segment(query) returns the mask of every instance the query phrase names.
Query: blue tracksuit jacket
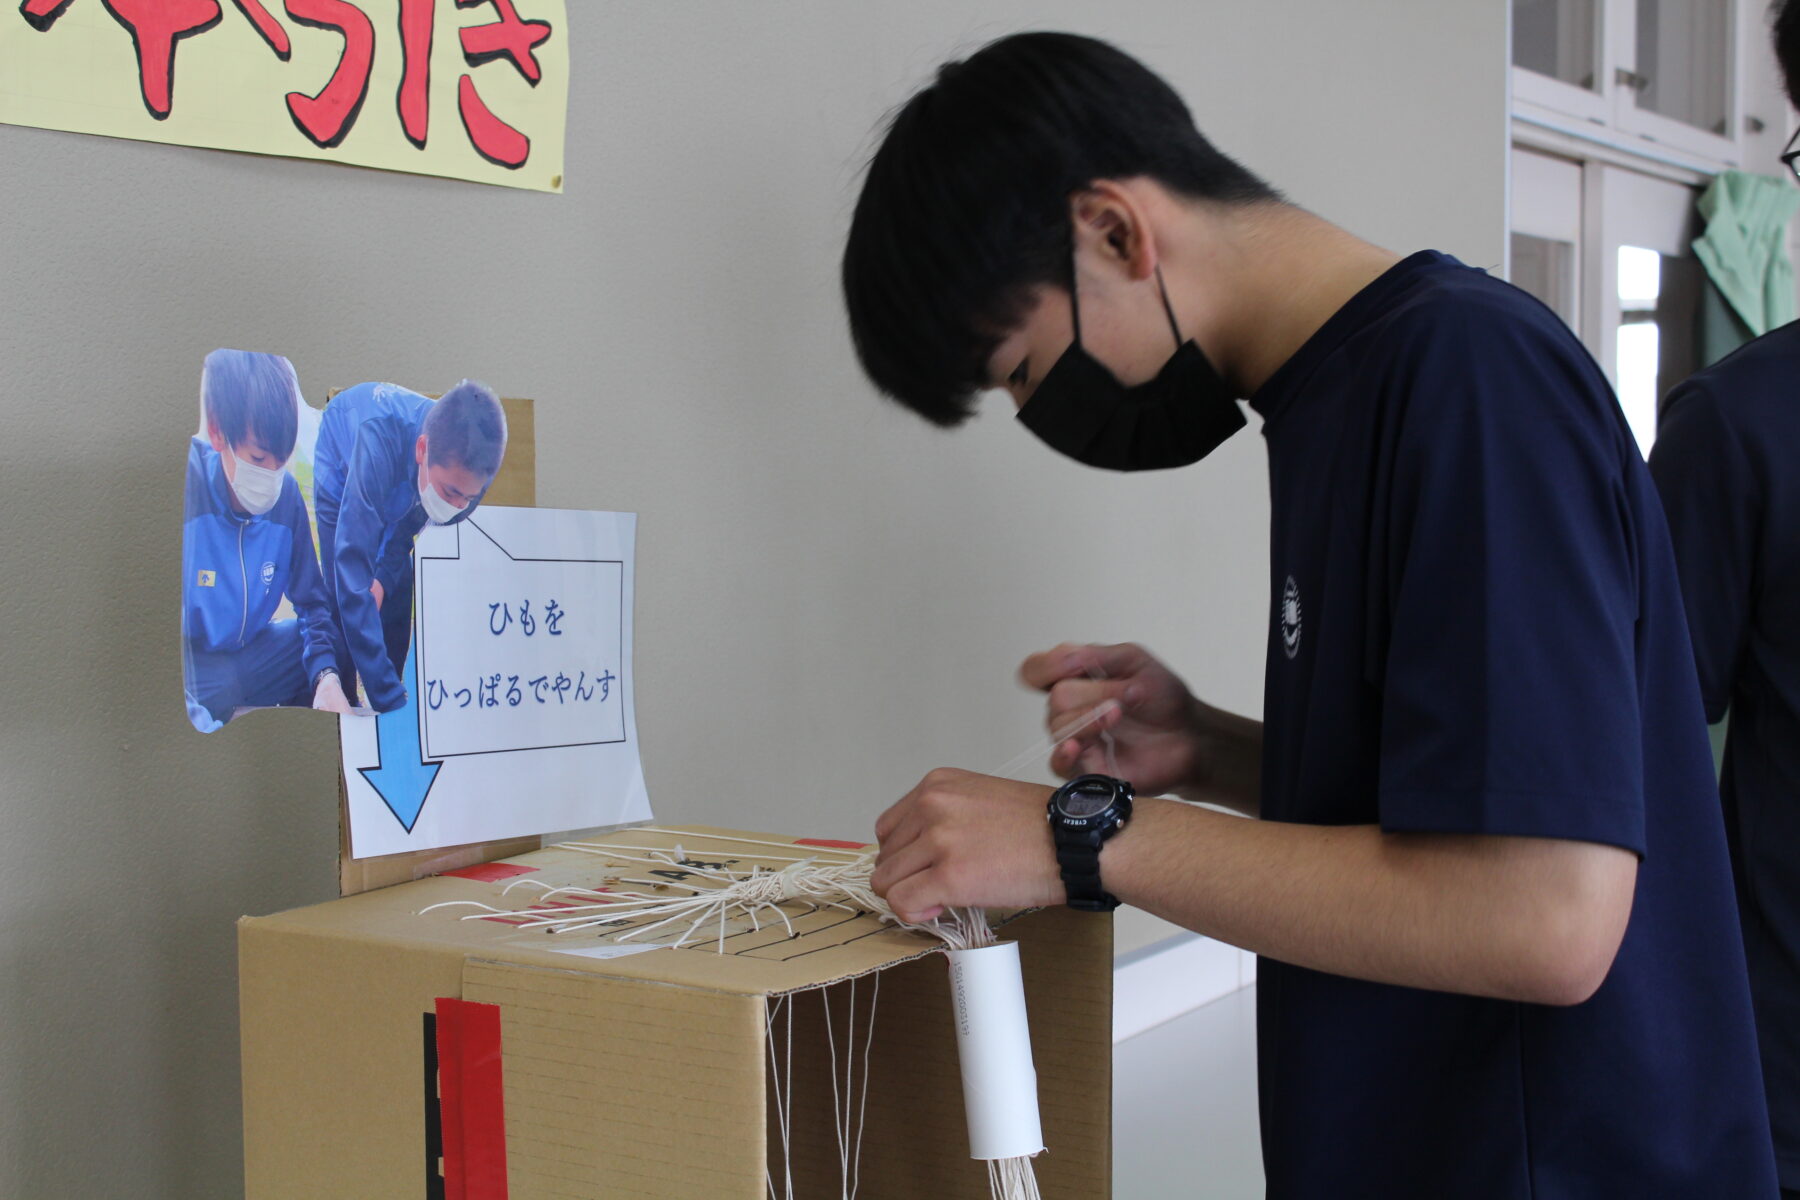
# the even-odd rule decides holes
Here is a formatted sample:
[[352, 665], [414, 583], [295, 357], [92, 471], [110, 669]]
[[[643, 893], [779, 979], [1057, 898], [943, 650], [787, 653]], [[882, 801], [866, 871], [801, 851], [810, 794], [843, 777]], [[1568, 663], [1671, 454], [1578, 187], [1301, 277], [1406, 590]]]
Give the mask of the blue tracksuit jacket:
[[[323, 570], [336, 608], [341, 645], [361, 678], [371, 706], [384, 713], [403, 706], [406, 693], [384, 635], [382, 617], [369, 590], [376, 579], [392, 602], [410, 604], [412, 542], [427, 520], [419, 499], [415, 445], [434, 400], [391, 383], [363, 383], [344, 390], [331, 400], [323, 416], [314, 454], [314, 493]], [[455, 519], [460, 520], [479, 505], [479, 496]], [[390, 616], [403, 620], [408, 614], [396, 611]]]
[[284, 595], [292, 601], [302, 632], [302, 657], [307, 679], [337, 665], [332, 646], [332, 615], [315, 555], [307, 511], [298, 484], [291, 475], [285, 475], [276, 505], [266, 514], [254, 516], [234, 511], [221, 457], [203, 438], [192, 438], [187, 466], [183, 550], [183, 632], [193, 650], [212, 653], [240, 650], [269, 624]]

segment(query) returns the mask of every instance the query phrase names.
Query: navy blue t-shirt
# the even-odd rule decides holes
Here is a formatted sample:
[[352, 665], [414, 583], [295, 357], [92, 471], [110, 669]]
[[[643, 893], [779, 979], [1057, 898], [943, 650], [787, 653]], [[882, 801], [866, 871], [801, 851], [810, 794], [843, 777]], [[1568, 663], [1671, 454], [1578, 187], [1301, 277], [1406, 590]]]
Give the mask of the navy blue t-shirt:
[[1800, 321], [1770, 332], [1677, 387], [1664, 403], [1650, 467], [1663, 499], [1678, 561], [1704, 706], [1711, 722], [1731, 713], [1720, 791], [1738, 883], [1738, 899], [1782, 1186], [1800, 1190]]
[[1774, 1197], [1775, 1175], [1723, 827], [1668, 533], [1653, 485], [1603, 375], [1560, 320], [1524, 293], [1433, 251], [1400, 262], [1336, 313], [1257, 393], [1271, 464], [1273, 623], [1267, 669], [1262, 817], [1283, 822], [1583, 840], [1623, 847], [1641, 856], [1631, 920], [1609, 977], [1587, 1003], [1552, 1008], [1359, 981], [1263, 959], [1258, 975], [1260, 1106], [1270, 1198], [1532, 1200]]

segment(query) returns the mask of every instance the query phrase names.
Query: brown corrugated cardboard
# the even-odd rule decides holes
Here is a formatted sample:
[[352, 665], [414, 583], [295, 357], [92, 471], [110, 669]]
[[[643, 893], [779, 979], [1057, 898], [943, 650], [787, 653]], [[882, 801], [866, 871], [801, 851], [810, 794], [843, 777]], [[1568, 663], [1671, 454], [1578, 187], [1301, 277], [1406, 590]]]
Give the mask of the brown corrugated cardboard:
[[[247, 1193], [249, 1200], [444, 1196], [435, 1155], [427, 1166], [428, 1127], [439, 1115], [427, 1085], [429, 1017], [440, 999], [498, 1006], [508, 1200], [634, 1197], [767, 1198], [771, 1162], [782, 1194], [784, 1163], [791, 1166], [798, 1198], [842, 1194], [831, 1079], [844, 1083], [847, 1045], [867, 1037], [870, 1006], [877, 996], [859, 1160], [852, 1157], [863, 1198], [980, 1199], [988, 1194], [984, 1165], [969, 1159], [944, 960], [929, 940], [846, 912], [793, 905], [794, 939], [777, 923], [758, 932], [741, 922], [703, 932], [689, 945], [605, 958], [627, 926], [552, 935], [476, 909], [421, 910], [445, 900], [474, 900], [507, 911], [530, 907], [544, 885], [598, 885], [623, 870], [594, 855], [548, 847], [481, 873], [523, 872], [501, 881], [439, 876], [240, 924]], [[1040, 1185], [1049, 1200], [1109, 1195], [1111, 921], [1061, 908], [1016, 915], [1001, 932], [1021, 945], [1048, 1155], [1036, 1160]], [[671, 833], [627, 830], [607, 840], [682, 850], [688, 859], [748, 864], [783, 851], [718, 840], [734, 831], [687, 828]], [[790, 1150], [784, 1157], [771, 1091], [771, 1038], [779, 1077], [791, 1086]], [[461, 1200], [492, 1200], [472, 1187]], [[847, 1088], [862, 1088], [861, 1065]]]

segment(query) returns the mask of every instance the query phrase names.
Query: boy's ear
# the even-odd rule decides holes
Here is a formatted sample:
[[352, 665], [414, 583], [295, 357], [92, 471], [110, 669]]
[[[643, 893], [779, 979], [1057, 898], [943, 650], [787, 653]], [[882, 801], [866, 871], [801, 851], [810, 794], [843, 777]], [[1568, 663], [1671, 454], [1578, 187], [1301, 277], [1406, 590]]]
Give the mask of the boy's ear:
[[422, 466], [426, 463], [427, 445], [427, 440], [425, 435], [421, 434], [417, 439], [415, 445], [415, 460], [417, 464]]
[[1071, 213], [1077, 248], [1086, 246], [1104, 261], [1121, 266], [1132, 280], [1148, 279], [1153, 273], [1158, 262], [1154, 239], [1148, 227], [1144, 211], [1130, 191], [1109, 180], [1099, 180], [1071, 197]]
[[214, 450], [223, 456], [229, 452], [230, 446], [217, 424], [209, 419], [206, 424], [207, 436], [210, 444]]

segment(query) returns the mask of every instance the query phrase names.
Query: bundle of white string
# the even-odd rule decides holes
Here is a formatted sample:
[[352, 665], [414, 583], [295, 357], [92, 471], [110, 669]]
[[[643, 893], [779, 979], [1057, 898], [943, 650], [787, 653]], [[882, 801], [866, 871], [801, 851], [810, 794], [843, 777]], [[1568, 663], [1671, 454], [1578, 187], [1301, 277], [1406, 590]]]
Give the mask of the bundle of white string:
[[[875, 852], [851, 854], [847, 861], [827, 862], [815, 854], [794, 858], [777, 871], [759, 867], [744, 871], [697, 862], [679, 845], [667, 850], [594, 842], [570, 842], [559, 847], [692, 877], [697, 881], [618, 876], [617, 882], [652, 889], [648, 891], [581, 885], [550, 886], [528, 878], [515, 879], [504, 891], [523, 885], [540, 889], [537, 907], [506, 909], [473, 900], [448, 901], [426, 907], [422, 912], [449, 907], [474, 907], [466, 921], [504, 913], [522, 928], [542, 928], [551, 933], [568, 933], [653, 916], [656, 920], [621, 933], [615, 940], [623, 943], [686, 922], [677, 937], [665, 944], [679, 947], [714, 927], [721, 952], [730, 922], [741, 915], [755, 930], [779, 920], [793, 937], [794, 929], [784, 906], [802, 903], [876, 915], [883, 921], [936, 939], [950, 952], [999, 946], [982, 908], [949, 908], [931, 922], [915, 923], [902, 920], [871, 886]], [[997, 1200], [1039, 1200], [1030, 1155], [987, 1160], [991, 1195]], [[848, 1119], [838, 1129], [846, 1166], [844, 1199], [854, 1198]], [[708, 840], [757, 840], [745, 839], [708, 835]], [[774, 1180], [770, 1175], [770, 1194], [778, 1200]], [[793, 848], [790, 843], [766, 843]]]
[[[784, 906], [798, 902], [877, 915], [881, 920], [941, 941], [947, 951], [973, 951], [1000, 946], [981, 907], [951, 907], [931, 922], [907, 923], [873, 890], [874, 852], [844, 853], [846, 861], [823, 861], [824, 854], [800, 857], [759, 854], [766, 861], [786, 861], [788, 866], [746, 871], [695, 863], [678, 844], [671, 851], [599, 842], [561, 842], [560, 847], [669, 871], [671, 879], [620, 878], [617, 882], [648, 887], [651, 891], [618, 890], [610, 887], [550, 886], [523, 877], [504, 889], [516, 886], [541, 888], [540, 901], [556, 900], [556, 905], [522, 910], [496, 908], [476, 901], [449, 901], [426, 908], [469, 906], [481, 910], [463, 919], [482, 919], [485, 913], [528, 918], [517, 924], [550, 932], [573, 932], [603, 925], [624, 925], [629, 918], [658, 917], [653, 923], [628, 930], [614, 940], [624, 942], [687, 921], [681, 932], [670, 945], [683, 946], [701, 930], [715, 924], [721, 953], [730, 920], [742, 915], [759, 931], [771, 912], [795, 935]], [[994, 1200], [1041, 1200], [1031, 1160], [1041, 1150], [1041, 1139], [1029, 1138], [1036, 1123], [1035, 1111], [1025, 1130], [1013, 1129], [1013, 1141], [1034, 1140], [1040, 1148], [1007, 1157], [985, 1159]], [[842, 1109], [836, 1127], [843, 1166], [843, 1200], [853, 1200], [859, 1161], [860, 1117], [851, 1131], [849, 1097], [854, 1064], [846, 1073]], [[1116, 710], [1117, 704], [1108, 700], [990, 774], [1010, 778], [1032, 760]], [[1014, 1066], [1023, 1037], [1023, 1073], [1031, 1071], [1028, 1032], [1023, 1029], [1022, 989], [1018, 991], [1017, 1016], [1002, 1029], [1000, 1039], [1012, 1042]], [[799, 849], [791, 843], [727, 835], [704, 835], [708, 839]], [[965, 1103], [972, 1111], [976, 1093], [971, 1089], [968, 1042], [959, 1041], [965, 1075]], [[1113, 734], [1101, 731], [1108, 772], [1118, 776]], [[784, 1150], [788, 1139], [786, 1100], [777, 1082], [777, 1111]], [[793, 1200], [791, 1174], [786, 1174], [786, 1196], [778, 1196], [772, 1173], [768, 1176], [771, 1200]], [[1035, 1076], [1028, 1084], [1012, 1080], [1021, 1096], [1029, 1096], [1035, 1110]], [[832, 1045], [834, 1098], [838, 1093], [835, 1038]], [[774, 1012], [769, 1019], [771, 1063], [774, 1055]], [[854, 979], [850, 996], [852, 1030], [855, 1016]], [[829, 1002], [825, 1004], [826, 1030], [831, 1035]], [[687, 876], [705, 880], [705, 886], [683, 882]], [[791, 1031], [792, 997], [785, 998]], [[1103, 671], [1089, 669], [1091, 678], [1105, 679]], [[688, 894], [668, 895], [669, 888], [681, 888]], [[866, 1105], [867, 1061], [862, 1080]], [[953, 953], [953, 975], [961, 978]], [[644, 826], [644, 832], [672, 832]], [[872, 1040], [873, 1000], [868, 1035]]]

